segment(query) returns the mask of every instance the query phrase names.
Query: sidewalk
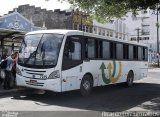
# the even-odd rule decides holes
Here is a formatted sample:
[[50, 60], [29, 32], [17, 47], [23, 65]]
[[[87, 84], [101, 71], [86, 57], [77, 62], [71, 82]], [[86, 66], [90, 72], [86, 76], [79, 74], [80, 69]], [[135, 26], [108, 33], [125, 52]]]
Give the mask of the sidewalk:
[[148, 72], [160, 72], [160, 68], [150, 68], [149, 67]]
[[18, 91], [18, 89], [17, 88], [6, 90], [2, 88], [4, 87], [0, 86], [0, 96], [3, 96], [8, 94], [12, 94]]
[[11, 95], [20, 93], [21, 94], [44, 94], [45, 92], [41, 90], [38, 90], [29, 88], [17, 87], [12, 89], [6, 90], [2, 88], [4, 87], [0, 86], [0, 96]]

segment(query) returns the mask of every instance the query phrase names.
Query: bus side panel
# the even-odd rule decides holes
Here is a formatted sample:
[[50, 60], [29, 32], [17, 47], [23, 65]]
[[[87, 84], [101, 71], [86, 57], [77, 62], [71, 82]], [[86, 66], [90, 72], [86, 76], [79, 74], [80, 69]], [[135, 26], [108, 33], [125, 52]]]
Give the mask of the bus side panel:
[[[134, 80], [138, 80], [143, 78], [145, 76], [147, 75], [147, 66], [145, 66], [144, 62], [128, 61], [123, 61], [105, 60], [106, 61], [98, 60], [91, 60], [87, 62], [84, 62], [83, 65], [83, 74], [90, 73], [92, 74], [94, 83], [94, 86], [104, 86], [104, 85], [120, 83], [128, 81], [127, 80], [127, 76], [129, 72], [129, 71], [133, 71], [134, 76]], [[143, 77], [142, 76], [143, 74]]]
[[62, 91], [66, 91], [79, 89], [80, 87], [81, 80], [83, 76], [81, 69], [82, 65], [83, 64], [79, 65], [70, 69], [62, 71]]
[[101, 61], [103, 60], [91, 60], [88, 62], [84, 62], [83, 66], [84, 70], [83, 68], [83, 74], [90, 73], [92, 74], [94, 83], [94, 86], [103, 86], [105, 85], [118, 83], [122, 82], [126, 82], [126, 78], [128, 73], [127, 66], [127, 61], [125, 65], [125, 62], [109, 60]]

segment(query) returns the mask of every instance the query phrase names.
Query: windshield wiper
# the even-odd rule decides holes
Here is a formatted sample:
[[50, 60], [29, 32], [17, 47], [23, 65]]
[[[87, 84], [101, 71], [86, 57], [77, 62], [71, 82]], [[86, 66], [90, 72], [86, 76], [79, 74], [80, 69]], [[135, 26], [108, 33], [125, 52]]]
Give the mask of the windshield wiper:
[[36, 56], [38, 49], [39, 46], [43, 37], [43, 34], [39, 42], [35, 51], [34, 52], [30, 54], [29, 59], [28, 57], [25, 63], [26, 65], [32, 56], [33, 58], [34, 56], [34, 63], [35, 65]]
[[32, 56], [33, 58], [35, 53], [35, 57], [36, 55], [36, 51], [35, 51], [33, 52], [32, 52], [25, 62], [26, 65]]

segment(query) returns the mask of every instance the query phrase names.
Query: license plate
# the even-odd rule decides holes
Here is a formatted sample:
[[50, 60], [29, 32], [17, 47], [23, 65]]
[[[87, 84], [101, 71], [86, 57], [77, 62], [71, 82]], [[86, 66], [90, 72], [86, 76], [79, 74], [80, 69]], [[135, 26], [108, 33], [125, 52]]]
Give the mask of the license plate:
[[30, 80], [29, 82], [32, 84], [36, 84], [37, 82], [37, 80]]

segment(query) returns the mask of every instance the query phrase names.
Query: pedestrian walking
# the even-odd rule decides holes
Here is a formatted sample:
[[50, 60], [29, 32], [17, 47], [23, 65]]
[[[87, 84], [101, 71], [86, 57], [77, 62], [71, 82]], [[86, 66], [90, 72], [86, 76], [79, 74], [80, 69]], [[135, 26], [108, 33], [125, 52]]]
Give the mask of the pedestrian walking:
[[15, 60], [17, 56], [17, 52], [15, 53], [14, 53], [10, 56], [7, 58], [6, 57], [7, 63], [5, 70], [5, 74], [4, 85], [4, 89], [10, 89], [11, 87], [10, 88], [10, 83], [12, 76], [12, 69], [15, 64], [14, 63]]

